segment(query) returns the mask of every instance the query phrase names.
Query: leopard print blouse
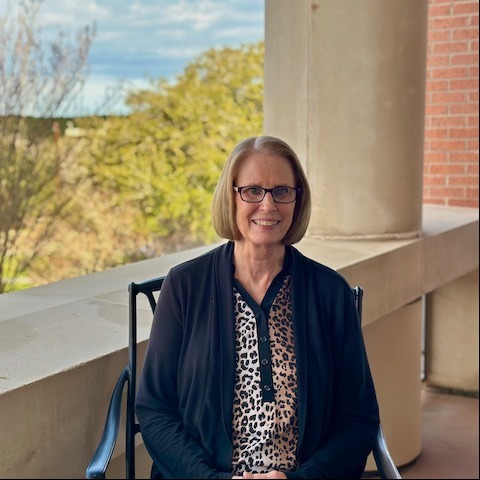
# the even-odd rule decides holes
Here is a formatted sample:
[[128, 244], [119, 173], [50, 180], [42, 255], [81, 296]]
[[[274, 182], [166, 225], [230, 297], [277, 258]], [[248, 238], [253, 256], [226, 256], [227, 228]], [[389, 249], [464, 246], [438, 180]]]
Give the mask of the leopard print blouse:
[[283, 275], [273, 282], [260, 307], [237, 280], [234, 287], [235, 320], [236, 324], [236, 384], [234, 396], [232, 433], [233, 445], [232, 467], [234, 475], [241, 475], [243, 471], [258, 473], [265, 473], [271, 470], [292, 471], [296, 466], [296, 452], [298, 435], [297, 386], [297, 377], [291, 308], [290, 275]]

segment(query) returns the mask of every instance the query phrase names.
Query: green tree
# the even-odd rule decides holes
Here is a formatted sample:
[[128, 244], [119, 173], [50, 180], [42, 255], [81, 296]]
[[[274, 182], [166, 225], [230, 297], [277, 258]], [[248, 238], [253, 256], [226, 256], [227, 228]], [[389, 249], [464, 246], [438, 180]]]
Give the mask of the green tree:
[[[60, 123], [52, 123], [55, 116], [62, 115], [82, 88], [86, 73], [86, 61], [94, 33], [88, 26], [80, 31], [72, 42], [62, 33], [52, 42], [43, 41], [36, 24], [40, 2], [26, 0], [19, 3], [17, 11], [9, 10], [0, 21], [0, 293], [13, 289], [18, 278], [32, 263], [52, 237], [56, 224], [67, 204], [71, 193], [60, 184], [61, 172], [60, 158], [65, 159], [67, 151], [60, 152], [58, 141], [60, 132]], [[31, 116], [50, 119], [46, 121], [34, 120]]]
[[140, 213], [137, 224], [139, 230], [150, 234], [149, 251], [154, 254], [212, 241], [216, 238], [210, 223], [210, 206], [214, 189], [227, 156], [235, 144], [243, 137], [261, 134], [263, 121], [263, 41], [234, 48], [209, 49], [191, 62], [173, 82], [162, 79], [152, 81], [150, 89], [131, 92], [127, 101], [133, 112], [129, 117], [88, 120], [90, 147], [83, 149], [88, 172], [97, 188], [115, 193], [122, 202], [137, 207]]

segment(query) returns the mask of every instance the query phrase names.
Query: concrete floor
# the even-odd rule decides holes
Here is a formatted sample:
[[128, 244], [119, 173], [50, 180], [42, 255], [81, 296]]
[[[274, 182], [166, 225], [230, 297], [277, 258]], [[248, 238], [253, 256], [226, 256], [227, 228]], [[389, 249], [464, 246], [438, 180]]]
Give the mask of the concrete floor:
[[414, 462], [399, 469], [402, 479], [479, 479], [479, 399], [465, 396], [449, 394], [424, 387], [422, 391], [422, 447], [421, 454]]

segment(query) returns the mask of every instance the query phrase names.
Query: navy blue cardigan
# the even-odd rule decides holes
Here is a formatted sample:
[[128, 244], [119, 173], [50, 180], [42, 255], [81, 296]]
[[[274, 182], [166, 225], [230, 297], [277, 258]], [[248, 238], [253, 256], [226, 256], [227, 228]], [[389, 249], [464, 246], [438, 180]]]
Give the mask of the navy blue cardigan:
[[[154, 462], [152, 475], [167, 478], [231, 478], [233, 400], [235, 375], [235, 321], [233, 311], [233, 242], [228, 242], [203, 255], [172, 268], [165, 279], [155, 313], [145, 359], [139, 381], [136, 409], [145, 445]], [[350, 286], [342, 276], [333, 270], [306, 257], [290, 245], [285, 251], [290, 257], [293, 318], [298, 381], [297, 395], [299, 435], [297, 456], [298, 468], [293, 472], [285, 472], [289, 478], [361, 478], [379, 425], [378, 405]]]

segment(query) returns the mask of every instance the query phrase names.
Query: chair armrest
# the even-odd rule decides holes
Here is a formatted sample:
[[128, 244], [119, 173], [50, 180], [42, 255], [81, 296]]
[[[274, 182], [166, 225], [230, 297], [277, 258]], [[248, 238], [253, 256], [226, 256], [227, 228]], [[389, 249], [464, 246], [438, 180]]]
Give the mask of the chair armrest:
[[383, 432], [383, 430], [380, 423], [377, 434], [376, 443], [374, 447], [373, 452], [374, 458], [379, 472], [382, 479], [400, 479], [402, 478], [390, 454]]
[[103, 431], [102, 436], [95, 452], [86, 470], [85, 479], [105, 479], [105, 475], [117, 440], [121, 414], [121, 409], [123, 389], [125, 384], [129, 378], [129, 369], [127, 366], [122, 372], [117, 381], [112, 394]]

